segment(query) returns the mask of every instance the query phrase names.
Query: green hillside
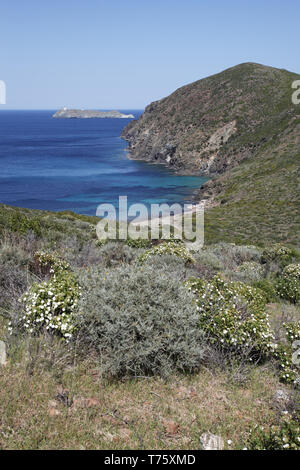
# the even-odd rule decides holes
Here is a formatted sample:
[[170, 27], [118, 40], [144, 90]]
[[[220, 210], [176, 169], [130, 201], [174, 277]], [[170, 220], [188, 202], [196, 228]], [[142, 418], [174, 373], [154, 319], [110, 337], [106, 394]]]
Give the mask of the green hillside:
[[262, 243], [272, 241], [282, 241], [299, 244], [299, 181], [300, 147], [299, 143], [300, 129], [300, 106], [292, 103], [292, 81], [299, 79], [299, 75], [283, 70], [252, 63], [245, 63], [178, 89], [168, 97], [149, 105], [139, 120], [131, 122], [123, 132], [123, 137], [128, 140], [131, 157], [164, 164], [182, 173], [207, 175], [213, 178], [203, 186], [196, 198], [208, 199], [206, 215], [206, 242], [225, 240], [229, 241]]

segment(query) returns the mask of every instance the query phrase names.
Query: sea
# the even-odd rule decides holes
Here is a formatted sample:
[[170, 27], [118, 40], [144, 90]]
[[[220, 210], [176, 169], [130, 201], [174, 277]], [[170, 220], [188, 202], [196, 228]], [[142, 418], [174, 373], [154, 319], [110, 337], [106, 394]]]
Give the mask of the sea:
[[[129, 123], [131, 119], [55, 119], [51, 117], [56, 110], [31, 111], [0, 110], [0, 202], [14, 206], [55, 211], [70, 210], [80, 214], [95, 215], [99, 204], [112, 203], [118, 211], [119, 196], [127, 196], [128, 204], [143, 203], [149, 208], [152, 203], [178, 203], [182, 204], [191, 202], [194, 191], [208, 179], [202, 177], [177, 175], [171, 170], [163, 166], [129, 159], [126, 142], [121, 138], [122, 129]], [[137, 118], [142, 114], [143, 110], [119, 110], [125, 114], [132, 114]]]

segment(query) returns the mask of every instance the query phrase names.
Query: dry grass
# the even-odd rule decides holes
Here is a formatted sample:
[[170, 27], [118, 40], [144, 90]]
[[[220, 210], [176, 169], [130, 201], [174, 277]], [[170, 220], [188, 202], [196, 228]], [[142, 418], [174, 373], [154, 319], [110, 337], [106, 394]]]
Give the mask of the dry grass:
[[[252, 366], [249, 377], [242, 372], [242, 377], [230, 371], [220, 371], [211, 362], [209, 370], [203, 368], [198, 375], [173, 375], [167, 382], [157, 377], [110, 382], [102, 378], [96, 365], [91, 358], [79, 362], [71, 348], [57, 338], [27, 338], [23, 336], [7, 338], [7, 317], [0, 312], [0, 339], [4, 339], [9, 345], [9, 359], [6, 367], [0, 367], [0, 449], [181, 449], [186, 450], [199, 448], [201, 433], [209, 431], [222, 436], [225, 442], [232, 440], [231, 448], [244, 447], [249, 428], [257, 424], [266, 426], [279, 420], [279, 412], [273, 401], [274, 390], [282, 387], [272, 370], [259, 366]], [[4, 266], [24, 266], [25, 273], [27, 268], [26, 256], [33, 252], [32, 240], [28, 238], [28, 245], [20, 246], [16, 243], [6, 244]], [[298, 315], [299, 311], [295, 307], [280, 303], [267, 306], [279, 336], [281, 323], [289, 315]], [[16, 300], [20, 295], [13, 284], [7, 292], [7, 298]], [[203, 265], [214, 268], [216, 260], [210, 253]], [[74, 251], [74, 260], [79, 253], [87, 253], [77, 247]], [[228, 249], [223, 257], [228, 262]], [[9, 308], [15, 312], [13, 303]], [[82, 266], [81, 262], [74, 266]]]
[[107, 382], [100, 377], [94, 363], [89, 362], [80, 364], [74, 367], [66, 366], [58, 373], [55, 367], [46, 371], [42, 369], [28, 367], [29, 356], [25, 356], [9, 361], [6, 367], [0, 368], [0, 449], [199, 449], [199, 435], [208, 431], [221, 435], [225, 441], [232, 440], [231, 448], [239, 448], [245, 441], [248, 429], [255, 424], [268, 425], [276, 419], [276, 412], [272, 406], [272, 397], [279, 384], [273, 373], [262, 367], [253, 369], [246, 385], [233, 383], [227, 373], [221, 372], [212, 373], [206, 370], [194, 376], [175, 376], [167, 381], [157, 378], [144, 378], [114, 382]]

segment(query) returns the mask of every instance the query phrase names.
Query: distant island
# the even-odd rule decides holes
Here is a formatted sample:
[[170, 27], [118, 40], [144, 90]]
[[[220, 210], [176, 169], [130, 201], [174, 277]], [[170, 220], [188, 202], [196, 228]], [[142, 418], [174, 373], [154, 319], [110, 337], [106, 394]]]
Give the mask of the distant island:
[[70, 119], [75, 118], [83, 119], [90, 118], [129, 118], [133, 119], [135, 115], [129, 114], [123, 114], [116, 110], [110, 111], [85, 110], [75, 109], [70, 109], [64, 108], [57, 111], [52, 117], [55, 118], [66, 118]]

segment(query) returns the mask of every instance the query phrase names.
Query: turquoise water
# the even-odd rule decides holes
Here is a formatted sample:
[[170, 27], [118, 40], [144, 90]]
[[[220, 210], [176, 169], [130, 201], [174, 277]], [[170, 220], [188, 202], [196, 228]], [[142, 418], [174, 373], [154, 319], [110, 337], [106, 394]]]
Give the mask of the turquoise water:
[[[128, 204], [143, 203], [148, 206], [152, 203], [186, 203], [191, 201], [193, 191], [201, 186], [206, 178], [176, 175], [161, 165], [154, 165], [138, 161], [129, 160], [126, 155], [127, 143], [120, 137], [122, 129], [131, 120], [127, 119], [51, 119], [53, 111], [0, 111], [0, 202], [15, 206], [56, 211], [69, 210], [84, 214], [95, 215], [97, 206], [102, 203], [111, 203], [118, 207], [118, 196], [128, 196]], [[142, 111], [130, 110], [123, 110], [138, 117]]]

